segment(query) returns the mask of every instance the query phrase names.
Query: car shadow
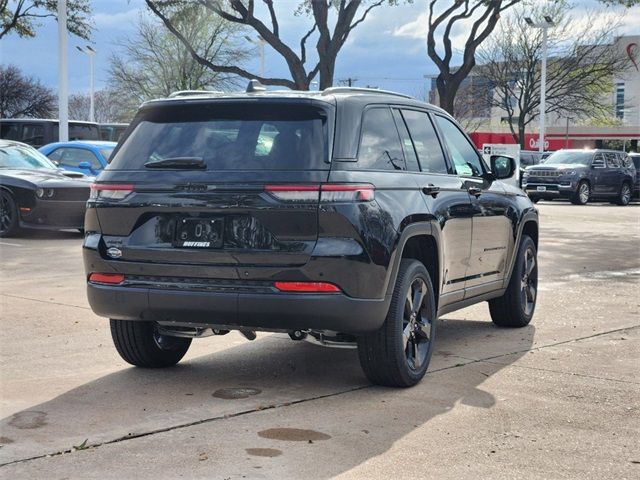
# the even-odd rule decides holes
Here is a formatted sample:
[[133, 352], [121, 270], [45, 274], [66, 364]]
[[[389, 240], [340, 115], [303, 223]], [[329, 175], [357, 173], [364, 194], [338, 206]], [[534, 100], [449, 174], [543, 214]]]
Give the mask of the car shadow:
[[[460, 402], [477, 408], [490, 409], [497, 402], [492, 394], [482, 389], [481, 384], [527, 352], [533, 344], [535, 329], [532, 325], [518, 330], [497, 328], [491, 322], [449, 319], [440, 322], [437, 342], [429, 373], [419, 385], [410, 389], [396, 389], [371, 386], [361, 371], [355, 350], [327, 349], [273, 335], [225, 349], [214, 354], [195, 357], [170, 369], [156, 370], [126, 368], [91, 381], [51, 399], [0, 420], [0, 430], [4, 445], [0, 452], [3, 463], [67, 450], [88, 438], [87, 445], [97, 445], [211, 420], [274, 408], [287, 408], [291, 404], [303, 405], [305, 400], [335, 402], [331, 412], [321, 411], [310, 420], [316, 429], [327, 433], [322, 418], [331, 415], [331, 442], [318, 442], [313, 455], [327, 457], [326, 477], [334, 476], [386, 451], [398, 440], [419, 426], [452, 409]], [[375, 442], [361, 442], [355, 447], [347, 434], [358, 426], [367, 431], [367, 425], [378, 425]], [[289, 459], [294, 462], [286, 467], [295, 473], [296, 461], [304, 468], [304, 456]], [[219, 393], [223, 390], [240, 392], [232, 400]], [[218, 448], [247, 448], [254, 445], [233, 445], [230, 437], [229, 443]], [[479, 361], [500, 356], [499, 361], [483, 362]], [[83, 366], [70, 364], [70, 371]], [[363, 409], [363, 401], [374, 407]], [[306, 423], [299, 428], [310, 428]], [[407, 407], [413, 414], [407, 416]]]
[[84, 237], [84, 233], [82, 233], [78, 230], [59, 230], [21, 229], [18, 235], [10, 238], [14, 240], [29, 239], [37, 240], [74, 239], [80, 239]]

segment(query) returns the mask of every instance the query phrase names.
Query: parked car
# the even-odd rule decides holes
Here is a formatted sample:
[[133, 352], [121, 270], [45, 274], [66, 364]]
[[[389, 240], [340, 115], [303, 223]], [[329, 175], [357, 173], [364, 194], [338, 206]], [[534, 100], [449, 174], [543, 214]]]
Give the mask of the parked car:
[[628, 161], [626, 152], [597, 149], [598, 150], [562, 150], [555, 152], [545, 160], [543, 165], [527, 167], [523, 177], [523, 188], [534, 202], [543, 199], [566, 198], [575, 204], [584, 205], [590, 200], [598, 199], [611, 201], [621, 205], [627, 205], [630, 200], [636, 174], [633, 163]]
[[[50, 143], [59, 141], [59, 121], [55, 119], [28, 119], [0, 119], [0, 139], [13, 140], [28, 144], [37, 148]], [[100, 140], [100, 136], [97, 124], [91, 122], [69, 121], [68, 125], [69, 135], [69, 140]]]
[[142, 367], [167, 367], [181, 360], [193, 338], [237, 330], [253, 340], [256, 330], [287, 332], [294, 339], [305, 339], [326, 345], [357, 346], [364, 373], [375, 384], [409, 387], [424, 377], [433, 350], [437, 316], [487, 300], [493, 322], [502, 327], [525, 327], [533, 317], [537, 295], [538, 214], [523, 191], [500, 181], [514, 176], [515, 159], [494, 155], [490, 170], [458, 124], [443, 110], [399, 94], [365, 89], [333, 88], [318, 92], [269, 92], [252, 82], [246, 94], [202, 94], [151, 101], [142, 106], [115, 152], [111, 163], [98, 177], [87, 206], [83, 252], [90, 306], [98, 315], [109, 318], [115, 348], [126, 362]]
[[38, 150], [45, 155], [62, 169], [79, 172], [89, 176], [96, 176], [103, 168], [107, 166], [111, 155], [117, 143], [104, 141], [73, 141], [69, 142], [59, 142], [46, 145]]
[[89, 195], [90, 179], [81, 174], [61, 170], [46, 157], [29, 145], [12, 141], [0, 140], [0, 237], [14, 236], [23, 228], [54, 229], [83, 229], [85, 205]]
[[628, 155], [629, 159], [632, 161], [636, 171], [636, 175], [635, 180], [633, 191], [633, 198], [640, 198], [640, 153], [633, 152]]
[[553, 153], [551, 152], [543, 152], [528, 150], [522, 150], [520, 153], [520, 166], [519, 164], [520, 173], [519, 177], [520, 183], [520, 187], [522, 187], [522, 181], [525, 169], [529, 166], [541, 164]]
[[125, 131], [129, 124], [123, 123], [113, 123], [111, 124], [99, 124], [100, 138], [105, 141], [110, 141], [117, 142], [122, 135]]

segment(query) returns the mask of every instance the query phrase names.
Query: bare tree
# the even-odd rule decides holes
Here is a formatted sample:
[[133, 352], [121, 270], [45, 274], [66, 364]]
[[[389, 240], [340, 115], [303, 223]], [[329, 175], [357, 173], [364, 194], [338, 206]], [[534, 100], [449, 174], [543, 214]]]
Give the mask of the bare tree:
[[[109, 82], [109, 89], [120, 93], [119, 103], [131, 115], [142, 102], [153, 98], [164, 97], [177, 90], [215, 89], [222, 90], [237, 86], [238, 77], [225, 73], [213, 71], [194, 59], [188, 48], [162, 25], [157, 22], [141, 17], [135, 35], [117, 43], [124, 53], [110, 57]], [[189, 44], [199, 57], [209, 62], [217, 62], [225, 64], [241, 63], [247, 58], [250, 52], [237, 41], [239, 31], [238, 27], [221, 20], [200, 6], [190, 6], [182, 9], [171, 17], [171, 24]]]
[[[94, 101], [94, 111], [95, 121], [99, 123], [117, 123], [121, 122], [128, 123], [132, 118], [132, 112], [126, 108], [126, 104], [121, 103], [121, 94], [112, 90], [104, 89], [95, 92]], [[90, 95], [87, 93], [77, 93], [69, 96], [69, 117], [75, 120], [90, 121]]]
[[[481, 43], [487, 39], [497, 24], [502, 12], [520, 2], [522, 0], [453, 0], [455, 1], [430, 0], [429, 5], [428, 33], [427, 42], [427, 53], [440, 72], [436, 79], [440, 106], [450, 113], [454, 114], [454, 101], [457, 93], [462, 83], [476, 64], [475, 53]], [[458, 66], [453, 67], [451, 62], [458, 62], [454, 55], [454, 48], [452, 40], [454, 33], [462, 29], [467, 32], [462, 57], [462, 63]], [[435, 39], [442, 34], [442, 44], [440, 50]]]
[[55, 112], [57, 100], [53, 92], [42, 84], [39, 80], [23, 75], [19, 68], [13, 65], [0, 66], [0, 118], [39, 117], [50, 117]]
[[[281, 36], [280, 26], [274, 0], [193, 0], [220, 18], [230, 23], [247, 27], [259, 35], [286, 62], [291, 78], [269, 77], [260, 76], [243, 68], [236, 63], [224, 63], [212, 61], [201, 56], [173, 23], [170, 14], [192, 3], [185, 0], [145, 0], [150, 10], [162, 20], [170, 31], [187, 47], [194, 59], [214, 72], [238, 75], [245, 78], [257, 79], [265, 85], [277, 85], [293, 89], [308, 90], [313, 79], [319, 75], [319, 89], [324, 89], [333, 85], [336, 59], [352, 31], [365, 20], [371, 11], [385, 4], [396, 5], [399, 0], [302, 0], [297, 4], [296, 15], [311, 17], [312, 22], [296, 46], [288, 45]], [[318, 58], [308, 66], [307, 44], [312, 38], [316, 39], [315, 50]], [[261, 19], [256, 11], [256, 2], [265, 13], [266, 19]]]
[[[36, 28], [40, 26], [41, 21], [48, 18], [56, 18], [58, 0], [0, 0], [0, 39], [12, 31], [21, 37], [34, 37]], [[67, 23], [69, 31], [79, 37], [89, 39], [92, 26], [90, 0], [67, 0], [68, 19]]]
[[523, 146], [526, 127], [539, 116], [541, 79], [542, 35], [540, 30], [528, 27], [524, 18], [548, 15], [554, 19], [555, 26], [549, 30], [549, 53], [546, 87], [546, 112], [576, 119], [611, 116], [612, 110], [610, 97], [613, 76], [627, 69], [627, 60], [621, 52], [609, 44], [620, 24], [621, 18], [613, 17], [606, 22], [596, 22], [596, 13], [581, 14], [580, 20], [570, 17], [571, 4], [561, 0], [545, 6], [530, 5], [527, 9], [517, 8], [509, 18], [504, 19], [496, 33], [479, 52], [480, 66], [477, 73], [491, 82], [494, 86], [491, 104], [505, 111], [513, 138]]

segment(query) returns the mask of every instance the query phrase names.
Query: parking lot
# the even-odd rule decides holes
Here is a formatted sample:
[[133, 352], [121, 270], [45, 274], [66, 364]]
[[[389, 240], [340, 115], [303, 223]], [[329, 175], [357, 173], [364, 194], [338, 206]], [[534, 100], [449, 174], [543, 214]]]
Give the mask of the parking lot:
[[560, 202], [540, 202], [540, 296], [533, 323], [524, 329], [509, 330], [494, 328], [485, 303], [443, 317], [429, 373], [417, 387], [403, 390], [372, 387], [362, 375], [355, 350], [326, 349], [279, 334], [261, 334], [251, 343], [238, 334], [195, 340], [183, 363], [166, 371], [134, 369], [123, 362], [113, 348], [107, 320], [94, 316], [86, 302], [81, 254], [82, 237], [77, 233], [28, 233], [22, 238], [0, 239], [0, 352], [1, 356], [0, 471], [1, 478], [421, 478], [638, 478], [640, 474], [640, 209], [637, 204], [624, 208], [598, 202], [582, 207]]

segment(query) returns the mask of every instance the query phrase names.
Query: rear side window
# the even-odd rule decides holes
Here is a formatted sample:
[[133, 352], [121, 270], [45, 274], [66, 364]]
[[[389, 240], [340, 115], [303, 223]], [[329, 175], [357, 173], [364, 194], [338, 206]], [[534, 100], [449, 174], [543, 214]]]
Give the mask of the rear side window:
[[358, 168], [369, 170], [406, 170], [402, 148], [396, 127], [390, 109], [382, 107], [383, 108], [372, 108], [365, 111], [363, 116], [360, 145], [358, 152]]
[[609, 153], [605, 153], [605, 155], [607, 162], [609, 168], [620, 168], [621, 166], [620, 160], [617, 154], [615, 153], [607, 152]]
[[444, 155], [433, 125], [427, 113], [404, 109], [402, 113], [405, 119], [415, 146], [423, 172], [447, 174], [448, 171]]
[[100, 140], [100, 135], [98, 127], [96, 125], [92, 125], [73, 123], [69, 123], [69, 140]]
[[406, 169], [410, 171], [420, 171], [418, 160], [414, 145], [405, 123], [399, 111], [394, 109], [393, 114], [400, 137], [406, 163]]
[[21, 140], [20, 133], [20, 124], [16, 123], [2, 123], [0, 126], [0, 138], [10, 140]]
[[320, 108], [308, 105], [292, 104], [279, 104], [220, 103], [220, 104], [167, 106], [142, 113], [138, 123], [113, 158], [108, 168], [112, 170], [144, 169], [144, 163], [174, 158], [192, 157], [204, 160], [209, 170], [291, 170], [328, 169], [327, 114]]
[[480, 158], [475, 148], [467, 139], [456, 125], [448, 119], [439, 115], [435, 115], [436, 121], [442, 132], [446, 144], [454, 164], [457, 175], [465, 177], [478, 177], [482, 175], [483, 171], [481, 164]]

